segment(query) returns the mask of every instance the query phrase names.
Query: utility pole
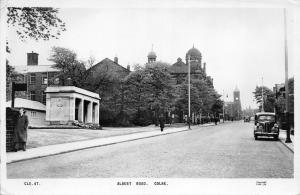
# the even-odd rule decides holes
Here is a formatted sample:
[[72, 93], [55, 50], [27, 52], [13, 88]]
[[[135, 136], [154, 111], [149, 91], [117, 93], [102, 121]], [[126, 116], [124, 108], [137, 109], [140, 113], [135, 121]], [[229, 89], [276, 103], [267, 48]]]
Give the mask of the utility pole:
[[285, 54], [285, 94], [286, 102], [285, 100], [286, 108], [286, 123], [287, 127], [286, 134], [286, 143], [290, 143], [292, 142], [290, 138], [290, 132], [289, 115], [289, 96], [288, 79], [288, 56], [287, 39], [287, 31], [286, 14], [286, 10], [284, 7], [284, 36]]
[[223, 90], [223, 122], [224, 124], [225, 116], [225, 102], [224, 89]]
[[263, 76], [262, 78], [262, 88], [261, 86], [262, 90], [261, 88], [262, 96], [262, 108], [261, 112], [264, 112], [264, 100], [263, 87]]
[[190, 124], [190, 54], [188, 57], [188, 127], [189, 131], [191, 129]]

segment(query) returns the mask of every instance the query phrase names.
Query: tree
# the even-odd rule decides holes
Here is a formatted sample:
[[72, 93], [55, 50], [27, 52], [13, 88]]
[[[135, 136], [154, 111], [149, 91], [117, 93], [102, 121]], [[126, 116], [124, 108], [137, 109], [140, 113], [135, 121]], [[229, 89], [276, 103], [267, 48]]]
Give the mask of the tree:
[[[56, 38], [56, 39], [60, 36], [61, 32], [66, 30], [64, 21], [60, 20], [57, 15], [60, 10], [52, 8], [23, 7], [25, 8], [17, 7], [9, 7], [7, 16], [8, 16], [7, 22], [9, 26], [15, 27], [17, 34], [22, 41], [24, 41], [28, 38], [32, 38], [36, 40], [42, 39], [44, 40], [48, 40], [51, 38]], [[7, 86], [6, 88], [7, 94], [10, 94], [10, 85], [12, 81], [17, 81], [19, 78], [15, 72], [13, 67], [9, 65], [9, 61], [6, 59], [6, 80]], [[7, 40], [6, 43], [6, 52], [9, 53], [11, 52]]]
[[[274, 112], [275, 104], [275, 93], [270, 89], [266, 87], [265, 86], [261, 87], [256, 86], [255, 91], [253, 92], [255, 100], [256, 100], [257, 104], [260, 104], [259, 109], [262, 110], [262, 102], [263, 100], [264, 110], [264, 111], [269, 112]], [[262, 90], [263, 92], [263, 99], [262, 96]]]
[[94, 64], [96, 60], [96, 59], [92, 54], [88, 59], [86, 63], [86, 67], [87, 69], [91, 68]]
[[[286, 110], [285, 90], [284, 88], [282, 92], [277, 92], [276, 106], [277, 112], [282, 113]], [[294, 111], [294, 78], [290, 78], [288, 81], [289, 93], [289, 109], [292, 114]]]
[[7, 22], [9, 26], [15, 27], [17, 34], [22, 41], [26, 40], [28, 38], [32, 38], [36, 40], [42, 39], [45, 40], [49, 40], [50, 38], [54, 38], [58, 39], [61, 34], [61, 32], [66, 30], [64, 22], [57, 16], [59, 9], [52, 8], [48, 7], [8, 7], [8, 20]]
[[[79, 61], [77, 58], [77, 54], [73, 51], [69, 49], [61, 47], [53, 47], [52, 50], [49, 60], [54, 62], [56, 64], [53, 66], [61, 70], [60, 74], [57, 77], [59, 78], [60, 82], [62, 85], [66, 85], [70, 84], [79, 87], [83, 87], [86, 76], [86, 71], [85, 67], [84, 62]], [[72, 83], [68, 83], [69, 80]]]
[[[191, 88], [190, 86], [191, 92], [191, 113], [198, 114], [202, 113], [200, 114], [219, 113], [220, 111], [220, 106], [222, 109], [222, 103], [220, 99], [220, 95], [218, 94], [217, 93], [209, 82], [199, 77], [192, 77], [191, 80]], [[187, 80], [184, 80], [178, 87], [178, 88], [177, 92], [178, 96], [176, 99], [176, 103], [175, 104], [177, 115], [182, 116], [180, 112], [184, 111], [184, 113], [188, 113], [188, 85]]]
[[171, 78], [167, 68], [168, 64], [160, 62], [156, 62], [158, 63], [148, 64], [144, 67], [139, 66], [135, 66], [135, 71], [126, 77], [124, 83], [124, 94], [126, 109], [133, 109], [136, 114], [134, 120], [136, 124], [142, 125], [148, 121], [149, 121], [152, 114], [150, 113], [154, 112], [154, 122], [156, 121], [160, 113], [164, 113], [171, 107], [173, 99], [172, 86], [170, 82]]

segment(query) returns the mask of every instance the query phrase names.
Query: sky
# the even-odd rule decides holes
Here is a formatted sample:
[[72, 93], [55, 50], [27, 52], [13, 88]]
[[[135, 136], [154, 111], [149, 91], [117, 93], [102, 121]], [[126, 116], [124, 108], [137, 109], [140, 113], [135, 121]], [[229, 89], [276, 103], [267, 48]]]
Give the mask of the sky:
[[[61, 8], [59, 16], [66, 24], [67, 31], [63, 32], [58, 40], [42, 41], [27, 40], [23, 42], [18, 39], [13, 28], [8, 28], [8, 37], [11, 53], [8, 57], [11, 65], [26, 65], [26, 53], [33, 51], [39, 53], [39, 64], [44, 65], [52, 64], [48, 59], [53, 46], [65, 47], [75, 51], [81, 60], [87, 60], [90, 56], [94, 56], [98, 62], [107, 57], [111, 59], [117, 56], [121, 65], [145, 64], [147, 60], [147, 54], [153, 49], [157, 55], [157, 60], [171, 64], [175, 63], [178, 57], [185, 59], [185, 54], [194, 45], [202, 54], [202, 61], [206, 63], [207, 74], [213, 78], [215, 88], [219, 94], [224, 95], [226, 101], [233, 101], [233, 90], [237, 87], [240, 91], [242, 108], [257, 107], [252, 94], [256, 86], [264, 85], [272, 89], [275, 84], [284, 82], [284, 21], [282, 8], [216, 8], [182, 7], [170, 8], [166, 7], [132, 8], [108, 7], [106, 8]], [[293, 55], [289, 55], [289, 77], [294, 76], [295, 69]], [[293, 21], [288, 17], [288, 36], [292, 31]], [[294, 48], [289, 41], [289, 48]]]

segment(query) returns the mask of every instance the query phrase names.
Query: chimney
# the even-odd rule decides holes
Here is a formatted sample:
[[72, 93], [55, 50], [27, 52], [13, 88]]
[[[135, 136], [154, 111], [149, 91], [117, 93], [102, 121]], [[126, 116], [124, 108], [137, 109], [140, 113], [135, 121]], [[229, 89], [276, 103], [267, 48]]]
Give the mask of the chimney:
[[27, 64], [28, 66], [33, 65], [38, 65], [38, 56], [39, 54], [32, 51], [31, 53], [27, 53]]
[[127, 70], [130, 71], [130, 65], [127, 65]]
[[117, 65], [118, 63], [118, 57], [114, 57], [114, 61]]

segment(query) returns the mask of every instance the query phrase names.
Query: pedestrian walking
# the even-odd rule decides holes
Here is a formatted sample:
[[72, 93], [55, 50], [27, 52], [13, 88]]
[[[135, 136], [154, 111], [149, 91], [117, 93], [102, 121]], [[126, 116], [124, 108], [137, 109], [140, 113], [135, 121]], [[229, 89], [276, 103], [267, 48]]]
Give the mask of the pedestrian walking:
[[163, 115], [161, 114], [159, 118], [159, 120], [161, 131], [162, 132], [164, 128], [165, 123], [165, 119]]
[[16, 151], [20, 150], [26, 151], [27, 133], [27, 130], [29, 122], [28, 119], [27, 115], [25, 115], [25, 111], [22, 107], [19, 111], [19, 115], [20, 114], [17, 120], [16, 125], [14, 131], [14, 136], [15, 150], [13, 151], [18, 152]]
[[218, 121], [218, 117], [216, 116], [214, 119], [215, 125], [217, 125]]

